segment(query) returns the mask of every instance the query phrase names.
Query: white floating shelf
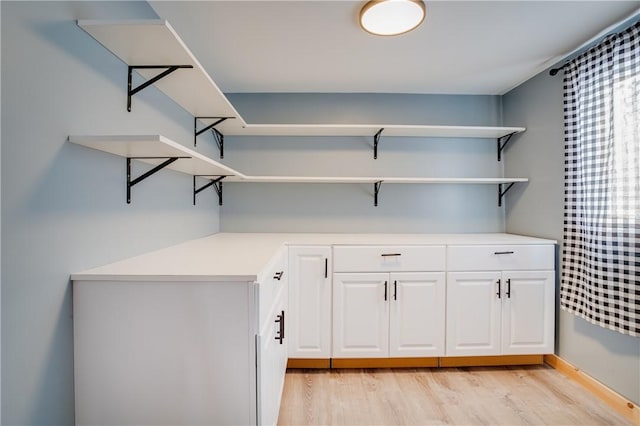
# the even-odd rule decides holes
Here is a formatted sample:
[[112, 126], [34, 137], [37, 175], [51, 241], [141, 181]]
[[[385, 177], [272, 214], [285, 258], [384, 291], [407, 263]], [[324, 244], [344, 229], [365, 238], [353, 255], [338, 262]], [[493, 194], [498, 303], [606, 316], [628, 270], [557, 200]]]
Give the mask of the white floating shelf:
[[[377, 158], [377, 150], [380, 137], [412, 137], [497, 139], [497, 156], [500, 161], [501, 153], [513, 134], [525, 131], [523, 127], [417, 125], [329, 124], [247, 124], [170, 25], [165, 20], [135, 20], [113, 21], [79, 20], [78, 25], [129, 66], [129, 78], [133, 69], [148, 81], [134, 90], [152, 83], [203, 123], [200, 131], [194, 130], [194, 143], [198, 133], [204, 132], [207, 126], [216, 123], [214, 117], [227, 119], [215, 125], [216, 138], [222, 154], [223, 141], [221, 135], [266, 136], [361, 136], [374, 138], [374, 158]], [[305, 183], [366, 183], [375, 185], [376, 206], [380, 183], [437, 184], [498, 184], [499, 204], [505, 194], [515, 182], [528, 182], [527, 178], [427, 178], [405, 177], [312, 177], [290, 176], [248, 176], [159, 135], [142, 135], [138, 136], [69, 136], [71, 142], [127, 158], [152, 157], [156, 158], [135, 158], [157, 166], [149, 175], [164, 167], [193, 175], [227, 176], [224, 182]], [[222, 186], [219, 180], [197, 190], [194, 178], [194, 202], [197, 193], [213, 183], [222, 203]], [[166, 73], [163, 78], [153, 79], [167, 68], [187, 66]], [[127, 177], [128, 203], [130, 187], [147, 176], [130, 181]], [[163, 159], [181, 157], [164, 165]], [[155, 66], [159, 69], [138, 68]], [[510, 184], [503, 191], [502, 184]], [[128, 97], [134, 96], [128, 88]]]
[[126, 158], [145, 157], [156, 157], [154, 158], [139, 159], [139, 161], [155, 165], [162, 163], [163, 159], [179, 157], [188, 157], [179, 159], [171, 164], [166, 168], [192, 175], [209, 175], [213, 176], [230, 175], [242, 175], [235, 170], [160, 135], [101, 135], [99, 136], [69, 136], [69, 141], [73, 143]]
[[360, 125], [347, 124], [343, 125], [311, 124], [248, 124], [243, 128], [234, 128], [227, 131], [226, 135], [276, 136], [368, 136], [373, 137], [380, 129], [384, 129], [381, 137], [430, 137], [453, 138], [500, 138], [510, 134], [520, 133], [526, 130], [522, 127], [499, 127], [465, 126], [415, 125], [386, 125], [382, 124]]
[[[181, 145], [160, 135], [99, 135], [97, 136], [69, 136], [69, 141], [73, 143], [126, 158], [139, 160], [156, 166], [161, 164], [168, 159], [178, 159], [171, 163], [155, 168], [159, 170], [164, 167], [192, 175], [219, 177], [224, 176], [224, 182], [269, 183], [313, 183], [374, 184], [375, 200], [374, 205], [377, 205], [379, 187], [382, 183], [403, 184], [498, 184], [498, 205], [501, 205], [504, 194], [517, 182], [527, 182], [528, 178], [438, 178], [416, 177], [381, 177], [375, 176], [365, 177], [281, 176], [254, 176], [246, 175]], [[194, 177], [194, 203], [198, 192], [213, 184], [218, 194], [220, 204], [222, 204], [222, 188], [220, 178], [198, 189]], [[130, 191], [131, 187], [147, 176], [132, 180], [128, 175], [127, 180], [127, 202], [130, 203]], [[506, 189], [502, 189], [502, 184], [509, 184]]]
[[[158, 66], [185, 65], [192, 65], [194, 69], [179, 69], [153, 84], [194, 116], [236, 117], [221, 124], [218, 128], [221, 132], [242, 127], [246, 124], [206, 71], [169, 24], [163, 20], [127, 20], [121, 21], [79, 20], [77, 24], [105, 47], [129, 66], [154, 65]], [[162, 70], [136, 69], [138, 73], [147, 79], [159, 74]]]
[[304, 176], [252, 176], [246, 175], [242, 177], [237, 176], [226, 178], [225, 182], [269, 183], [343, 183], [363, 183], [370, 184], [378, 182], [393, 184], [500, 184], [520, 182], [527, 182], [529, 178], [443, 178], [399, 177], [344, 177], [316, 176], [312, 177]]
[[[383, 128], [382, 136], [413, 137], [472, 138], [499, 138], [526, 130], [522, 127], [459, 126], [424, 125], [354, 124], [247, 124], [171, 26], [165, 20], [127, 20], [119, 21], [79, 20], [78, 25], [129, 66], [144, 65], [191, 65], [194, 69], [179, 69], [153, 84], [195, 117], [235, 117], [218, 124], [215, 129], [226, 135], [265, 136], [373, 136]], [[138, 73], [148, 80], [162, 71], [162, 70], [136, 69]]]

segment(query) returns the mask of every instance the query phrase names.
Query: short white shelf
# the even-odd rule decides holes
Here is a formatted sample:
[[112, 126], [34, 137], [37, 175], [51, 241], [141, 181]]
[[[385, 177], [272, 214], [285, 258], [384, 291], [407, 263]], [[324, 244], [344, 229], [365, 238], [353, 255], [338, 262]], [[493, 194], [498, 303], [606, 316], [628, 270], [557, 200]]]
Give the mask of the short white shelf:
[[[222, 132], [231, 131], [235, 128], [241, 128], [246, 124], [236, 110], [185, 44], [176, 33], [169, 23], [163, 20], [125, 20], [121, 21], [79, 20], [77, 24], [105, 47], [129, 66], [168, 66], [191, 65], [193, 69], [179, 69], [154, 83], [157, 87], [194, 116], [235, 117], [220, 124], [217, 128]], [[135, 69], [144, 78], [149, 79], [162, 72], [156, 69]]]
[[[131, 190], [133, 186], [164, 168], [168, 168], [173, 170], [192, 175], [193, 179], [193, 202], [195, 206], [197, 194], [212, 185], [218, 194], [220, 206], [222, 203], [222, 180], [225, 176], [234, 175], [243, 176], [236, 171], [226, 166], [160, 135], [100, 135], [98, 136], [69, 136], [69, 141], [73, 143], [126, 158], [127, 171], [126, 176], [126, 196], [127, 203], [131, 203]], [[153, 165], [152, 169], [135, 178], [131, 177], [131, 160], [138, 160]], [[197, 188], [196, 176], [205, 176], [210, 178], [210, 182], [202, 187]]]
[[77, 136], [69, 136], [70, 142], [90, 148], [127, 158], [136, 159], [152, 165], [157, 165], [167, 158], [177, 158], [179, 159], [166, 168], [195, 176], [201, 175], [212, 176], [243, 175], [235, 170], [171, 140], [161, 135], [107, 135]]

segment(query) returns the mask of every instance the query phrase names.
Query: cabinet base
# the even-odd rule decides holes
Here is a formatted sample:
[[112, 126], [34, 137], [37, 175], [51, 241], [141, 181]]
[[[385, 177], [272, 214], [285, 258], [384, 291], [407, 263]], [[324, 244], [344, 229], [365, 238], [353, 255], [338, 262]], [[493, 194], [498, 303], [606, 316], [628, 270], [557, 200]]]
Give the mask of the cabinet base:
[[310, 359], [292, 358], [288, 359], [287, 368], [310, 369], [327, 369], [331, 368], [331, 359]]
[[331, 369], [366, 368], [417, 368], [440, 367], [462, 367], [485, 366], [530, 365], [539, 365], [544, 363], [544, 355], [502, 355], [500, 356], [435, 357], [407, 358], [351, 358], [329, 359], [308, 359], [292, 358], [288, 360], [287, 368], [312, 369]]
[[461, 367], [484, 366], [495, 366], [518, 365], [534, 365], [543, 364], [544, 360], [544, 355], [501, 355], [499, 356], [479, 356], [457, 357], [446, 357], [440, 358], [440, 367]]
[[353, 358], [331, 359], [331, 368], [406, 368], [429, 367], [438, 367], [438, 357], [424, 357], [420, 358]]

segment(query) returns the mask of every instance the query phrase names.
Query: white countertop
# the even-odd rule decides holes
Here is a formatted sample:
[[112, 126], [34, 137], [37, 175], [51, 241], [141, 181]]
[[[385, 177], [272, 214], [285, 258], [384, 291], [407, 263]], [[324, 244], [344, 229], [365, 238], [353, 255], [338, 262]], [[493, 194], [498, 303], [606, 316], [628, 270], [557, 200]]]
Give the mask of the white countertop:
[[263, 270], [284, 245], [477, 245], [556, 244], [555, 240], [543, 239], [502, 233], [490, 234], [324, 234], [302, 233], [219, 233], [100, 267], [72, 274], [71, 279], [75, 281], [213, 281], [256, 281]]

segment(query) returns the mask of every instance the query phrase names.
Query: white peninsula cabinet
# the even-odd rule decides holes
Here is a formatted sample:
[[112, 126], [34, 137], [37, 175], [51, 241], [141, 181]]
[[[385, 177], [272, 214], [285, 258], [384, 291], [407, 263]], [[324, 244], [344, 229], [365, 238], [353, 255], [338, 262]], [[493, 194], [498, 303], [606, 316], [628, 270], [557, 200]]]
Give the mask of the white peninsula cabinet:
[[[173, 264], [189, 264], [191, 256], [150, 255], [137, 264], [153, 264], [160, 272], [155, 274], [135, 273], [134, 261], [119, 267], [122, 273], [82, 273], [73, 275], [75, 394], [76, 422], [80, 425], [242, 425], [257, 424], [272, 425], [277, 423], [287, 361], [286, 325], [288, 292], [286, 247], [282, 247], [262, 271], [253, 277], [227, 274], [216, 277], [196, 274], [190, 271], [174, 275]], [[216, 255], [194, 252], [190, 255], [211, 261]]]
[[331, 356], [331, 291], [332, 251], [331, 246], [289, 246], [289, 284], [290, 314], [288, 322], [289, 344], [289, 357], [293, 359], [324, 359], [328, 360]]
[[445, 246], [334, 246], [333, 305], [333, 358], [435, 357], [444, 355], [445, 287]]
[[554, 353], [554, 309], [555, 295], [554, 244], [542, 245], [474, 246], [448, 246], [447, 303], [447, 356], [508, 355], [528, 355]]

